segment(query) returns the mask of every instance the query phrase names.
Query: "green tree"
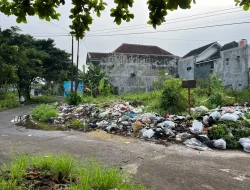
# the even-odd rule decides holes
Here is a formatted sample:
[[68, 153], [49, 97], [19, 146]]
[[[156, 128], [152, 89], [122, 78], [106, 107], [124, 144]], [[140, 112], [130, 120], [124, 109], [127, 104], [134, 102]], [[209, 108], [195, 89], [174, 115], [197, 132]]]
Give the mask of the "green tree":
[[52, 81], [61, 82], [68, 78], [71, 68], [70, 55], [64, 51], [59, 49], [55, 47], [54, 41], [52, 39], [44, 40], [37, 40], [31, 36], [19, 33], [20, 29], [17, 27], [12, 27], [2, 31], [0, 28], [0, 71], [4, 73], [0, 77], [0, 85], [5, 84], [15, 84], [18, 91], [19, 95], [24, 94], [29, 100], [30, 96], [30, 92], [31, 84], [37, 83], [38, 79], [43, 79], [51, 82]]
[[[37, 15], [40, 19], [44, 19], [49, 22], [51, 19], [55, 19], [59, 20], [60, 14], [57, 9], [61, 4], [65, 5], [65, 0], [0, 0], [0, 11], [6, 15], [15, 15], [17, 23], [27, 23], [26, 16], [32, 16]], [[93, 14], [95, 13], [98, 17], [101, 15], [101, 11], [104, 11], [107, 4], [102, 0], [72, 0], [73, 7], [70, 11], [70, 19], [72, 19], [72, 24], [69, 26], [72, 30], [71, 34], [76, 36], [76, 40], [82, 39], [84, 36], [86, 31], [89, 31], [89, 25], [91, 25], [93, 20]], [[155, 28], [165, 22], [165, 18], [169, 11], [177, 10], [178, 8], [185, 9], [190, 9], [192, 4], [196, 2], [196, 0], [148, 0], [144, 2], [147, 3], [149, 11], [149, 19], [148, 24], [152, 25]], [[110, 10], [111, 14], [110, 15], [118, 25], [121, 24], [122, 20], [128, 22], [134, 18], [134, 14], [129, 11], [133, 6], [134, 0], [114, 0], [116, 7]], [[233, 0], [236, 2], [236, 6], [243, 6], [243, 10], [249, 10], [250, 0]]]
[[106, 87], [109, 85], [106, 77], [105, 78], [106, 73], [105, 72], [101, 72], [101, 70], [100, 66], [95, 66], [91, 63], [89, 67], [87, 72], [86, 73], [84, 65], [83, 67], [83, 72], [80, 72], [79, 75], [80, 80], [82, 80], [85, 87], [89, 88], [90, 90], [90, 95], [95, 97], [99, 95], [105, 88]]

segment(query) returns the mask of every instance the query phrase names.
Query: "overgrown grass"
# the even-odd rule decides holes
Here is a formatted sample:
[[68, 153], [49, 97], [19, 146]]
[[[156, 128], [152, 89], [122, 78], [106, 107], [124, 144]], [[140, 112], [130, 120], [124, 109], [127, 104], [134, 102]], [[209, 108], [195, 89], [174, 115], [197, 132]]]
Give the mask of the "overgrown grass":
[[56, 117], [58, 115], [59, 111], [59, 110], [51, 105], [47, 104], [41, 104], [37, 106], [33, 109], [32, 110], [32, 116], [33, 116], [37, 119], [41, 121], [49, 121], [47, 120], [51, 117]]
[[127, 176], [117, 167], [105, 167], [102, 163], [95, 159], [88, 160], [86, 159], [78, 160], [73, 157], [69, 155], [64, 155], [32, 156], [23, 155], [15, 157], [13, 161], [9, 164], [3, 166], [0, 176], [0, 190], [15, 190], [34, 189], [38, 188], [34, 185], [35, 181], [27, 181], [27, 175], [28, 171], [32, 170], [42, 172], [38, 179], [43, 178], [49, 179], [52, 175], [52, 180], [56, 176], [61, 176], [61, 178], [68, 181], [68, 188], [72, 190], [88, 190], [92, 189], [105, 190], [117, 189], [128, 190], [145, 190], [146, 188], [142, 185], [138, 185], [133, 182], [127, 180]]

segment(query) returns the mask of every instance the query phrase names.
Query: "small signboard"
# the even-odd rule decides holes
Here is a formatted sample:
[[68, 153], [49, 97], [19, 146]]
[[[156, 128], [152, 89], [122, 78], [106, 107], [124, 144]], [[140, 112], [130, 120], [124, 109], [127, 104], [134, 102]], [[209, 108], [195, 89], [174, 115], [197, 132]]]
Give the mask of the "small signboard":
[[190, 80], [186, 81], [182, 81], [182, 87], [184, 88], [188, 88], [188, 111], [190, 115], [190, 95], [191, 97], [190, 93], [190, 89], [192, 88], [196, 88], [196, 81], [194, 80]]
[[182, 81], [182, 87], [185, 88], [196, 88], [196, 80], [190, 80], [186, 81]]

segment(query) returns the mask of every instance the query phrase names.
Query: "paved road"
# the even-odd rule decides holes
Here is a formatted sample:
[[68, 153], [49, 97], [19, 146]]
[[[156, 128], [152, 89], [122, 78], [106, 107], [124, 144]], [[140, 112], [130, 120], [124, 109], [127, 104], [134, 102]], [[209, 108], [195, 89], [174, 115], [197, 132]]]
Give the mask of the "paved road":
[[[250, 189], [250, 155], [240, 151], [211, 151], [201, 152], [190, 149], [183, 146], [172, 145], [167, 147], [151, 143], [128, 139], [122, 140], [113, 139], [105, 140], [89, 134], [70, 131], [63, 132], [59, 131], [47, 131], [31, 130], [16, 126], [11, 123], [11, 119], [17, 115], [27, 114], [32, 106], [27, 106], [0, 112], [0, 163], [7, 162], [11, 159], [11, 153], [27, 153], [32, 154], [55, 153], [70, 153], [79, 157], [84, 156], [89, 157], [96, 156], [101, 159], [107, 164], [118, 164], [128, 171], [134, 174], [133, 177], [137, 182], [142, 183], [157, 190], [224, 190], [246, 190]], [[127, 141], [131, 142], [129, 144], [125, 143]]]

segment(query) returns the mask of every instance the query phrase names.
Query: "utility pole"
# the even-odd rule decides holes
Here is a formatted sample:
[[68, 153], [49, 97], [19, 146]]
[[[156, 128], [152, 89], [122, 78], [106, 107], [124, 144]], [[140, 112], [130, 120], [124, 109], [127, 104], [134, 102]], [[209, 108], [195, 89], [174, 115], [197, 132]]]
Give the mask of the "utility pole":
[[78, 43], [77, 48], [77, 66], [76, 70], [77, 68], [76, 75], [75, 88], [75, 92], [77, 92], [78, 88], [78, 73], [79, 59], [79, 38], [77, 42]]
[[74, 62], [73, 60], [74, 56], [73, 58], [74, 46], [73, 48], [74, 44], [74, 39], [72, 34], [72, 64], [71, 77], [71, 92], [73, 92], [73, 82], [74, 78], [73, 80], [74, 66]]

